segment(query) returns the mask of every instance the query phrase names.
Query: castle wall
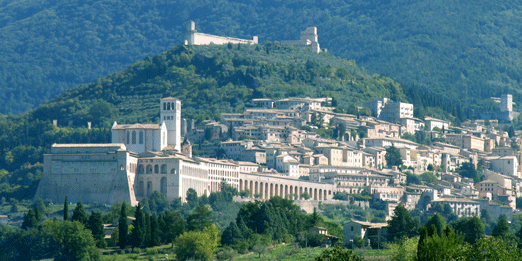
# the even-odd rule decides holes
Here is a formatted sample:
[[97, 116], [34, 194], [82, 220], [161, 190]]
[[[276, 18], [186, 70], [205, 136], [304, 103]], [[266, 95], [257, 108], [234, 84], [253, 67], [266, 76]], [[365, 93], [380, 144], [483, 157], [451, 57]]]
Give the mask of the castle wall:
[[225, 37], [207, 34], [193, 32], [188, 34], [187, 40], [189, 45], [207, 45], [212, 44], [221, 45], [230, 43], [233, 44], [257, 44], [258, 42], [257, 36], [251, 40], [228, 37]]
[[128, 152], [124, 144], [54, 144], [50, 154], [44, 155], [44, 171], [36, 193], [35, 198], [48, 199], [56, 203], [61, 203], [68, 197], [69, 202], [75, 203], [81, 201], [88, 204], [98, 203], [111, 205], [119, 202], [123, 202], [133, 205], [137, 204], [134, 191], [134, 180], [137, 160]]

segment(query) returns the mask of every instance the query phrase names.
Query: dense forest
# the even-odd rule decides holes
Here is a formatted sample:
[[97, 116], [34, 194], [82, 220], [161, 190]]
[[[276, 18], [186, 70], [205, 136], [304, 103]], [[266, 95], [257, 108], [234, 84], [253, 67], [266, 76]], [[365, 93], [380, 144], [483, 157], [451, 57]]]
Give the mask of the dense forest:
[[320, 45], [332, 54], [354, 61], [372, 73], [388, 75], [409, 86], [450, 99], [460, 99], [468, 117], [483, 109], [475, 105], [481, 100], [507, 92], [513, 93], [515, 102], [520, 99], [519, 86], [522, 53], [520, 49], [521, 35], [518, 30], [522, 22], [521, 7], [518, 1], [481, 1], [470, 3], [459, 1], [450, 2], [437, 0], [397, 1], [325, 0], [317, 1], [261, 1], [221, 0], [215, 1], [157, 0], [144, 2], [113, 0], [109, 1], [45, 0], [1, 0], [0, 5], [0, 102], [0, 114], [17, 113], [37, 107], [43, 100], [52, 98], [70, 88], [121, 70], [134, 62], [167, 50], [183, 41], [184, 23], [189, 20], [195, 20], [198, 31], [212, 34], [248, 38], [258, 35], [261, 42], [297, 39], [300, 32], [310, 25], [318, 27]]

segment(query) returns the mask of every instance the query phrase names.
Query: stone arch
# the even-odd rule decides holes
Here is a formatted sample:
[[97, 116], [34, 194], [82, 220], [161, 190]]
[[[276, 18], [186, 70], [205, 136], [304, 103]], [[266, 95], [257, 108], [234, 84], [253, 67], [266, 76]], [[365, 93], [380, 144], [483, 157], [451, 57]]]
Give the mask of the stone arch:
[[314, 200], [318, 200], [317, 193], [317, 188], [316, 188], [314, 189], [313, 190], [313, 194], [314, 192], [313, 198]]
[[139, 196], [143, 197], [144, 195], [144, 183], [143, 181], [139, 181], [138, 186], [138, 196]]
[[160, 192], [166, 196], [167, 194], [167, 179], [166, 177], [162, 177], [160, 181], [161, 186], [160, 187]]
[[256, 193], [255, 192], [253, 188], [253, 181], [250, 181], [249, 190], [250, 188], [250, 197], [254, 197], [252, 196]]
[[270, 191], [268, 195], [269, 195], [268, 199], [274, 196], [274, 184], [272, 183], [270, 183]]
[[146, 170], [146, 174], [152, 174], [152, 169], [153, 171], [152, 165], [148, 164], [150, 165], [147, 165]]
[[171, 103], [169, 103], [171, 102], [167, 103], [167, 110], [170, 110], [171, 108]]
[[137, 170], [138, 174], [144, 174], [144, 167], [141, 163], [139, 166], [138, 164], [138, 172]]
[[153, 190], [152, 189], [152, 183], [153, 182], [149, 181], [147, 183], [147, 197], [151, 197], [149, 196], [151, 195]]
[[322, 190], [323, 189], [319, 189], [319, 190], [318, 194], [319, 192], [318, 200], [323, 200], [322, 193], [323, 195]]
[[156, 165], [154, 165], [154, 173], [157, 174], [159, 173], [159, 167], [156, 163]]
[[259, 188], [258, 185], [259, 185], [257, 181], [254, 183], [255, 186], [253, 191], [254, 195], [256, 194], [260, 194], [258, 192]]
[[161, 174], [167, 174], [167, 165], [166, 164], [162, 164], [161, 167]]
[[269, 185], [270, 184], [266, 183], [264, 184], [265, 188], [264, 188], [265, 190], [264, 195], [263, 193], [265, 199], [269, 199]]
[[323, 200], [327, 200], [328, 199], [327, 196], [327, 191], [325, 190], [322, 192], [324, 193]]
[[290, 186], [286, 185], [285, 186], [284, 194], [283, 195], [285, 199], [287, 197], [289, 193], [288, 192], [289, 187]]

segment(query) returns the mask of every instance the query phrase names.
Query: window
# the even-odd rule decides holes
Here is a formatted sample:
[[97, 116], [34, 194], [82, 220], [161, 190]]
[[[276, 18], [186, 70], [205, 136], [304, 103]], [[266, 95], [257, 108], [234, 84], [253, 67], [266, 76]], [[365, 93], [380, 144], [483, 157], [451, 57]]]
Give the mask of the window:
[[166, 110], [166, 103], [163, 103], [163, 110]]
[[130, 132], [127, 132], [127, 144], [130, 144]]
[[143, 144], [144, 143], [143, 139], [144, 141], [144, 136], [143, 131], [140, 131], [139, 134], [139, 144]]
[[171, 104], [169, 103], [167, 103], [167, 110], [170, 110], [171, 106]]
[[133, 131], [132, 134], [132, 144], [136, 144], [136, 131]]

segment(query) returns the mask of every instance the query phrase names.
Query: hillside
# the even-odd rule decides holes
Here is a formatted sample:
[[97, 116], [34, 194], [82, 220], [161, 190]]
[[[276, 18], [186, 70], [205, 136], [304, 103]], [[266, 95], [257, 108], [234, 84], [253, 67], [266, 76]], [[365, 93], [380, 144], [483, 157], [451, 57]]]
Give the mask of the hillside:
[[[178, 97], [182, 102], [182, 117], [199, 120], [219, 117], [222, 112], [241, 112], [251, 99], [260, 97], [279, 98], [293, 96], [332, 97], [339, 110], [346, 111], [352, 110], [364, 101], [384, 96], [399, 100], [406, 100], [401, 86], [388, 77], [377, 75], [368, 75], [351, 61], [344, 60], [327, 53], [316, 54], [307, 49], [299, 49], [268, 43], [263, 45], [252, 46], [238, 45], [188, 47], [180, 45], [168, 51], [135, 63], [123, 71], [98, 79], [92, 83], [76, 87], [28, 112], [18, 116], [0, 116], [0, 197], [31, 198], [41, 176], [43, 156], [53, 143], [90, 143], [110, 142], [110, 125], [116, 120], [121, 123], [150, 122], [159, 123], [159, 99], [168, 96]], [[93, 130], [86, 130], [88, 120], [93, 123]], [[54, 119], [58, 120], [58, 128], [51, 123]]]
[[452, 100], [461, 99], [468, 111], [479, 111], [484, 109], [472, 107], [480, 100], [511, 91], [516, 102], [520, 99], [521, 61], [522, 55], [520, 43], [522, 39], [519, 29], [522, 25], [521, 4], [517, 1], [475, 1], [471, 3], [460, 1], [423, 0], [373, 1], [350, 0], [314, 1], [291, 0], [287, 1], [256, 1], [226, 0], [214, 1], [158, 0], [145, 2], [113, 0], [109, 1], [47, 0], [0, 0], [0, 102], [0, 113], [17, 113], [37, 107], [43, 100], [52, 98], [70, 88], [121, 70], [134, 62], [167, 50], [183, 40], [183, 22], [195, 20], [198, 31], [213, 34], [249, 38], [257, 34], [261, 42], [299, 38], [299, 32], [310, 26], [318, 26], [320, 44], [334, 55], [354, 61], [369, 72], [387, 75], [403, 83], [428, 90], [437, 95], [442, 94]]

